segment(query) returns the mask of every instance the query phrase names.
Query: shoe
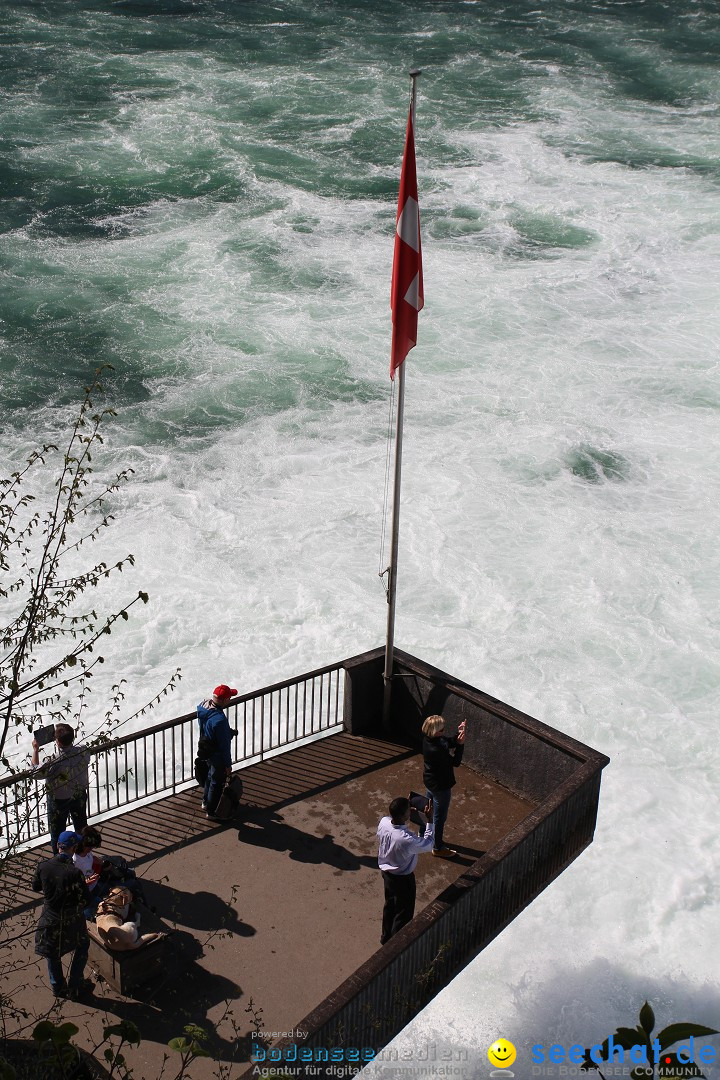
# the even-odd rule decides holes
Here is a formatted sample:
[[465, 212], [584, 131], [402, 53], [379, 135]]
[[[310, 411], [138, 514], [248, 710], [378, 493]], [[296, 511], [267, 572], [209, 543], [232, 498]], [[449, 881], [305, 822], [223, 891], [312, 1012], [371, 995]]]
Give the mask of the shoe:
[[203, 801], [201, 805], [204, 812], [207, 812], [207, 804]]
[[67, 998], [68, 994], [68, 990], [67, 986], [56, 987], [58, 988], [53, 987], [53, 994], [55, 998], [62, 999]]
[[206, 816], [207, 820], [214, 822], [220, 822], [224, 819], [219, 818], [214, 814], [209, 813], [211, 812], [206, 812]]
[[88, 994], [91, 994], [94, 989], [94, 984], [92, 980], [88, 979], [84, 979], [81, 983], [75, 986], [69, 986], [67, 992], [67, 996], [70, 1000], [75, 1001]]
[[457, 855], [457, 851], [449, 847], [444, 847], [440, 849], [433, 849], [432, 854], [433, 856], [446, 859], [452, 859]]

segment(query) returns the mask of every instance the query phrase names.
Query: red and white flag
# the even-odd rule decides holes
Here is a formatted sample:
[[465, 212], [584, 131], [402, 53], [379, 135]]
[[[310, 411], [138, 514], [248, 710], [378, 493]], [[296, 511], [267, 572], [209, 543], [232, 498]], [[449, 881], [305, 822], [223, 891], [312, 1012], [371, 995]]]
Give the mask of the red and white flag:
[[424, 303], [419, 211], [412, 110], [408, 118], [405, 148], [400, 183], [397, 217], [391, 292], [391, 304], [393, 328], [390, 375], [392, 380], [396, 370], [403, 362], [408, 352], [416, 345], [418, 313]]

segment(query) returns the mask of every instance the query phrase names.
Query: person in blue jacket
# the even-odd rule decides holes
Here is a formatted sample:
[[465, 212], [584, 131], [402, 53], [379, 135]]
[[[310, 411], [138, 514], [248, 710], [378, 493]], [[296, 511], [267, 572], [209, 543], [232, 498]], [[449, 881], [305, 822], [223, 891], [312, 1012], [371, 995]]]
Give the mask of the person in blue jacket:
[[203, 803], [208, 819], [217, 820], [215, 813], [222, 794], [226, 779], [232, 775], [232, 764], [231, 747], [232, 733], [224, 711], [233, 697], [237, 695], [237, 689], [231, 688], [225, 684], [220, 684], [215, 688], [211, 697], [198, 705], [197, 710], [200, 736], [208, 740], [210, 745], [210, 753], [208, 757], [209, 769], [204, 789]]

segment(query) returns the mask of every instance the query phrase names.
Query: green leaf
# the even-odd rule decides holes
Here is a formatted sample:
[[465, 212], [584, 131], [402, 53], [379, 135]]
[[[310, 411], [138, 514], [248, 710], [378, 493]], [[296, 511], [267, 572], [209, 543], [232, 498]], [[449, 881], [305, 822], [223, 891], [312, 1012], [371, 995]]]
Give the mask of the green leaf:
[[35, 1028], [33, 1032], [33, 1038], [40, 1042], [52, 1041], [54, 1045], [68, 1044], [71, 1038], [78, 1033], [79, 1029], [77, 1026], [69, 1022], [61, 1024], [55, 1024], [48, 1020], [43, 1020]]
[[203, 1040], [207, 1038], [207, 1032], [202, 1028], [194, 1024], [190, 1024], [183, 1027], [186, 1035], [181, 1037], [177, 1037], [169, 1041], [168, 1046], [172, 1049], [182, 1053], [188, 1053], [195, 1057], [209, 1057], [210, 1055], [200, 1044], [199, 1040]]
[[72, 667], [76, 666], [77, 661], [75, 656], [73, 654], [69, 654], [66, 658], [65, 662], [67, 666]]
[[149, 599], [149, 595], [145, 592], [141, 591], [138, 594], [139, 598], [141, 599], [144, 604], [147, 604]]
[[41, 1042], [49, 1040], [54, 1032], [55, 1026], [50, 1020], [44, 1020], [37, 1025], [33, 1031], [33, 1037], [36, 1041]]
[[681, 1062], [675, 1054], [662, 1053], [658, 1065], [658, 1074], [661, 1080], [687, 1080], [687, 1078], [696, 1078], [703, 1077], [703, 1075], [694, 1063]]
[[[590, 1056], [590, 1048], [586, 1048], [584, 1051], [584, 1058], [583, 1063], [581, 1066], [581, 1071], [597, 1070], [599, 1066]], [[605, 1061], [607, 1057], [609, 1046], [609, 1041], [607, 1038], [602, 1044], [600, 1050], [600, 1056], [603, 1061]]]
[[103, 1035], [105, 1039], [116, 1036], [127, 1042], [139, 1045], [142, 1037], [138, 1028], [131, 1020], [124, 1020], [116, 1024], [104, 1027], [103, 1031]]
[[639, 1016], [640, 1025], [648, 1035], [651, 1033], [655, 1025], [655, 1018], [653, 1009], [646, 1000], [640, 1011]]
[[636, 1035], [636, 1043], [639, 1045], [645, 1045], [648, 1049], [651, 1049], [652, 1044], [648, 1033], [639, 1023], [635, 1029]]
[[54, 1042], [59, 1043], [64, 1042], [69, 1043], [70, 1039], [79, 1032], [79, 1028], [74, 1024], [70, 1022], [66, 1022], [56, 1027]]
[[4, 1058], [0, 1056], [0, 1080], [16, 1080], [16, 1072], [12, 1065]]
[[685, 1022], [680, 1022], [668, 1026], [659, 1033], [657, 1037], [663, 1050], [677, 1042], [691, 1037], [700, 1037], [708, 1035], [717, 1034], [717, 1030], [701, 1025]]
[[620, 1046], [625, 1050], [630, 1050], [633, 1046], [638, 1045], [638, 1030], [624, 1027], [621, 1027], [616, 1030], [613, 1040], [615, 1044]]

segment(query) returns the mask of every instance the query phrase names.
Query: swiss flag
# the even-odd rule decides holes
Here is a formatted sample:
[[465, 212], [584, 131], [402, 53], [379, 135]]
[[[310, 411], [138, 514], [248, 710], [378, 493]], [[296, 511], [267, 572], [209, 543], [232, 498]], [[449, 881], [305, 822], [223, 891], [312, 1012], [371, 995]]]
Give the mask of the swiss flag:
[[391, 292], [391, 304], [393, 327], [390, 374], [392, 380], [396, 370], [403, 362], [408, 352], [416, 345], [418, 313], [424, 304], [419, 212], [412, 109], [408, 117], [406, 139], [400, 183], [397, 217]]

